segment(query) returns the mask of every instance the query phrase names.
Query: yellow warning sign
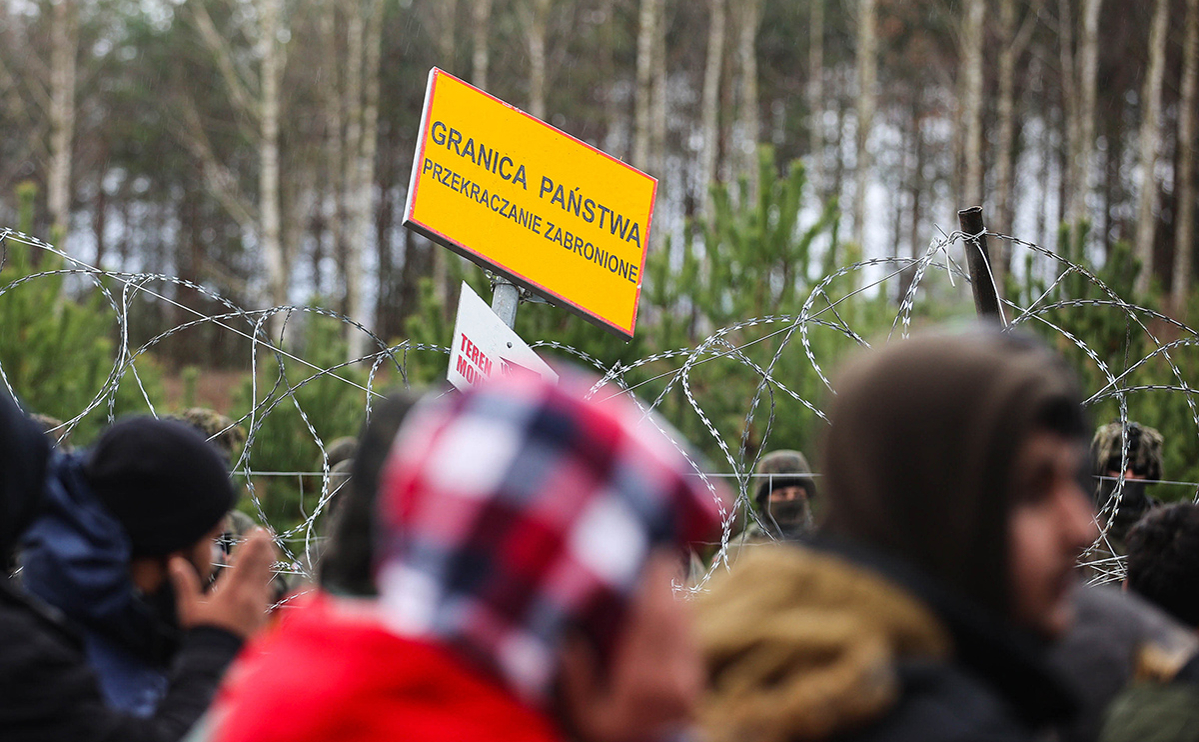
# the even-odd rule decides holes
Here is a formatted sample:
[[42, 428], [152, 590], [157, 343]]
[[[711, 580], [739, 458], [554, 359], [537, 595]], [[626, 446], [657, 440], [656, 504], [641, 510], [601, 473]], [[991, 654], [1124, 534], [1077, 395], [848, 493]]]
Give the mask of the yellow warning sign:
[[561, 304], [629, 339], [633, 336], [657, 183], [656, 179], [434, 67], [430, 74], [403, 224], [408, 227], [539, 294], [554, 303]]

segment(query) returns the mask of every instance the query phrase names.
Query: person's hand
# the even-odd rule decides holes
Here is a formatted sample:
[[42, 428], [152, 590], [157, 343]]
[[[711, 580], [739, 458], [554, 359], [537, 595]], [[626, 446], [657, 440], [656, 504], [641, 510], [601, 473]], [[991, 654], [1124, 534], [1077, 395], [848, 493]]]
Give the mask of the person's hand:
[[271, 596], [270, 584], [275, 554], [271, 538], [265, 530], [258, 528], [252, 530], [237, 552], [230, 568], [224, 570], [208, 592], [204, 592], [195, 569], [186, 559], [178, 556], [172, 558], [169, 565], [170, 575], [176, 595], [176, 608], [180, 626], [185, 629], [206, 625], [221, 628], [243, 638], [248, 637], [265, 623]]

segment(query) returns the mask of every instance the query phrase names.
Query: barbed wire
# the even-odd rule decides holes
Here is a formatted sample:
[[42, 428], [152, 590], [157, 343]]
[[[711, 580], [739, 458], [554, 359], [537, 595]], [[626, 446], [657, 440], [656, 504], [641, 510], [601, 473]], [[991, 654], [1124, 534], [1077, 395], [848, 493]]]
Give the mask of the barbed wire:
[[[115, 417], [117, 390], [129, 378], [151, 414], [162, 414], [166, 400], [152, 398], [137, 363], [168, 339], [203, 326], [249, 341], [249, 409], [230, 423], [246, 430], [246, 442], [232, 467], [260, 521], [269, 522], [259, 487], [270, 478], [295, 477], [300, 489], [300, 523], [287, 527], [272, 523], [282, 558], [277, 571], [311, 579], [323, 536], [321, 523], [342, 484], [331, 471], [326, 446], [299, 391], [321, 379], [361, 392], [364, 419], [382, 394], [375, 387], [379, 373], [387, 366], [407, 387], [417, 358], [437, 360], [450, 353], [448, 346], [404, 340], [391, 345], [354, 319], [321, 307], [291, 305], [248, 310], [203, 284], [162, 273], [115, 271], [92, 266], [42, 240], [13, 229], [0, 227], [0, 268], [5, 267], [10, 242], [59, 257], [62, 267], [32, 272], [0, 285], [0, 298], [36, 280], [81, 279], [100, 293], [115, 323], [117, 340], [111, 369], [86, 405], [53, 431], [63, 437], [99, 409], [110, 423]], [[884, 341], [908, 336], [929, 275], [944, 275], [956, 290], [958, 279], [968, 285], [971, 277], [952, 256], [959, 242], [979, 237], [957, 231], [935, 238], [920, 257], [874, 257], [839, 267], [813, 283], [798, 313], [748, 317], [714, 329], [696, 343], [610, 363], [586, 351], [554, 340], [532, 340], [533, 348], [565, 356], [596, 371], [599, 377], [589, 392], [598, 398], [629, 395], [684, 455], [715, 497], [726, 482], [736, 498], [721, 505], [724, 527], [707, 572], [689, 587], [698, 590], [743, 542], [747, 523], [769, 532], [751, 501], [761, 455], [769, 448], [783, 399], [797, 404], [817, 421], [827, 422], [821, 400], [832, 387], [827, 368], [838, 360], [813, 341], [816, 330], [832, 333], [850, 346], [869, 346], [865, 332], [855, 328], [842, 309], [899, 283], [897, 308]], [[1115, 399], [1120, 423], [1129, 422], [1129, 397], [1149, 391], [1183, 395], [1194, 429], [1168, 431], [1171, 436], [1199, 436], [1199, 410], [1193, 389], [1174, 357], [1199, 345], [1199, 333], [1179, 320], [1122, 298], [1091, 270], [1037, 244], [989, 231], [984, 236], [1003, 241], [1033, 258], [1033, 265], [1053, 278], [1023, 307], [1010, 298], [1001, 300], [1009, 329], [1036, 324], [1081, 353], [1103, 381], [1099, 387], [1087, 390], [1089, 406]], [[255, 470], [250, 462], [272, 414], [294, 408], [305, 434], [320, 451], [320, 468], [309, 471]], [[334, 364], [316, 363], [283, 342], [290, 327], [304, 316], [327, 317], [360, 334], [369, 351]], [[1149, 350], [1116, 372], [1094, 341], [1063, 325], [1059, 315], [1068, 312], [1118, 312], [1126, 323], [1125, 353], [1136, 332]], [[756, 381], [739, 414], [736, 436], [721, 433], [728, 416], [716, 421], [710, 390], [696, 376], [701, 368], [714, 362], [733, 363]], [[713, 466], [703, 466], [688, 444], [654, 413], [678, 395], [722, 456]], [[133, 302], [140, 297], [181, 312], [181, 321], [138, 345], [130, 339]], [[1101, 518], [1099, 535], [1082, 559], [1098, 583], [1123, 578], [1123, 561], [1109, 536], [1108, 518]], [[1067, 295], [1063, 287], [1075, 275], [1105, 298], [1093, 299]], [[1121, 475], [1099, 511], [1110, 516], [1121, 506], [1125, 481]], [[207, 313], [169, 295], [180, 290], [192, 291], [218, 310]], [[1132, 376], [1163, 363], [1171, 378], [1131, 383]], [[798, 340], [807, 368], [797, 368], [787, 352]], [[1162, 479], [1148, 483], [1199, 490], [1199, 483]], [[797, 384], [806, 373], [819, 380], [818, 395]], [[16, 396], [6, 370], [0, 362], [0, 383]], [[364, 383], [350, 371], [369, 367]], [[1120, 457], [1126, 471], [1129, 454], [1126, 441]]]

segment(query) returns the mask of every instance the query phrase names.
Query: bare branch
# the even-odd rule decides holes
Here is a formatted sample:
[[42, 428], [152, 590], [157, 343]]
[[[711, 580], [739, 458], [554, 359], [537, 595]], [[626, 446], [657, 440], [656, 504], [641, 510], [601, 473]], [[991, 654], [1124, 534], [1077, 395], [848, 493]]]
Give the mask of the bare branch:
[[242, 229], [257, 234], [258, 230], [257, 218], [253, 205], [247, 203], [240, 193], [236, 177], [216, 157], [201, 124], [199, 114], [193, 101], [186, 99], [181, 106], [185, 127], [172, 127], [173, 132], [184, 146], [201, 164], [205, 182], [211, 195], [216, 198], [226, 211], [239, 225]]
[[257, 122], [261, 114], [260, 108], [238, 70], [228, 46], [221, 37], [202, 1], [183, 4], [189, 10], [203, 41], [213, 55], [233, 101], [244, 114], [252, 118]]
[[1016, 57], [1020, 56], [1030, 41], [1033, 33], [1041, 21], [1043, 4], [1042, 0], [1037, 0], [1032, 5], [1024, 18], [1018, 31], [1012, 41], [1011, 45]]

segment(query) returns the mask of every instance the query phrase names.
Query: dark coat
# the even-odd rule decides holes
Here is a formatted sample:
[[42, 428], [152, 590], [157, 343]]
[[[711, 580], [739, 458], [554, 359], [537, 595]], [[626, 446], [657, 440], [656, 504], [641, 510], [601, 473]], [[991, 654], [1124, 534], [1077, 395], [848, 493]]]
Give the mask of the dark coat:
[[[22, 582], [29, 593], [61, 611], [82, 632], [87, 658], [96, 674], [103, 694], [111, 707], [149, 717], [165, 693], [171, 660], [178, 648], [180, 633], [173, 620], [173, 603], [156, 610], [136, 592], [129, 573], [131, 546], [122, 526], [102, 504], [83, 476], [82, 458], [75, 454], [56, 454], [51, 458], [42, 514], [24, 534]], [[163, 597], [174, 599], [168, 591]]]
[[916, 657], [897, 662], [902, 691], [897, 705], [874, 724], [843, 739], [873, 742], [976, 740], [1033, 740], [1072, 721], [1079, 707], [1065, 680], [1049, 665], [1048, 645], [1037, 637], [1016, 628], [987, 611], [947, 591], [902, 563], [850, 547], [853, 561], [881, 575], [913, 595], [932, 611], [951, 637], [954, 651], [948, 661], [932, 662]]
[[201, 627], [188, 631], [177, 656], [169, 689], [153, 716], [144, 719], [108, 708], [83, 653], [83, 642], [47, 607], [41, 605], [6, 581], [0, 581], [0, 729], [6, 742], [59, 740], [63, 741], [166, 742], [180, 739], [208, 707], [222, 674], [241, 647], [241, 640], [217, 628]]
[[847, 546], [817, 548], [783, 545], [762, 547], [740, 559], [731, 572], [713, 581], [711, 592], [699, 599], [700, 636], [712, 678], [704, 722], [713, 742], [795, 742], [818, 740], [865, 742], [912, 742], [964, 740], [1031, 742], [1073, 715], [1072, 697], [1046, 664], [1042, 643], [958, 596], [952, 595], [916, 570]]
[[[55, 611], [39, 603], [6, 578], [0, 578], [0, 736], [7, 742], [173, 742], [180, 739], [208, 707], [220, 676], [241, 647], [241, 640], [220, 628], [200, 627], [188, 631], [175, 658], [169, 688], [152, 718], [141, 718], [113, 710], [105, 704], [94, 675], [85, 658], [81, 640]], [[0, 389], [0, 515], [0, 552], [6, 556], [41, 507], [49, 444], [40, 430], [19, 412], [7, 394]]]

